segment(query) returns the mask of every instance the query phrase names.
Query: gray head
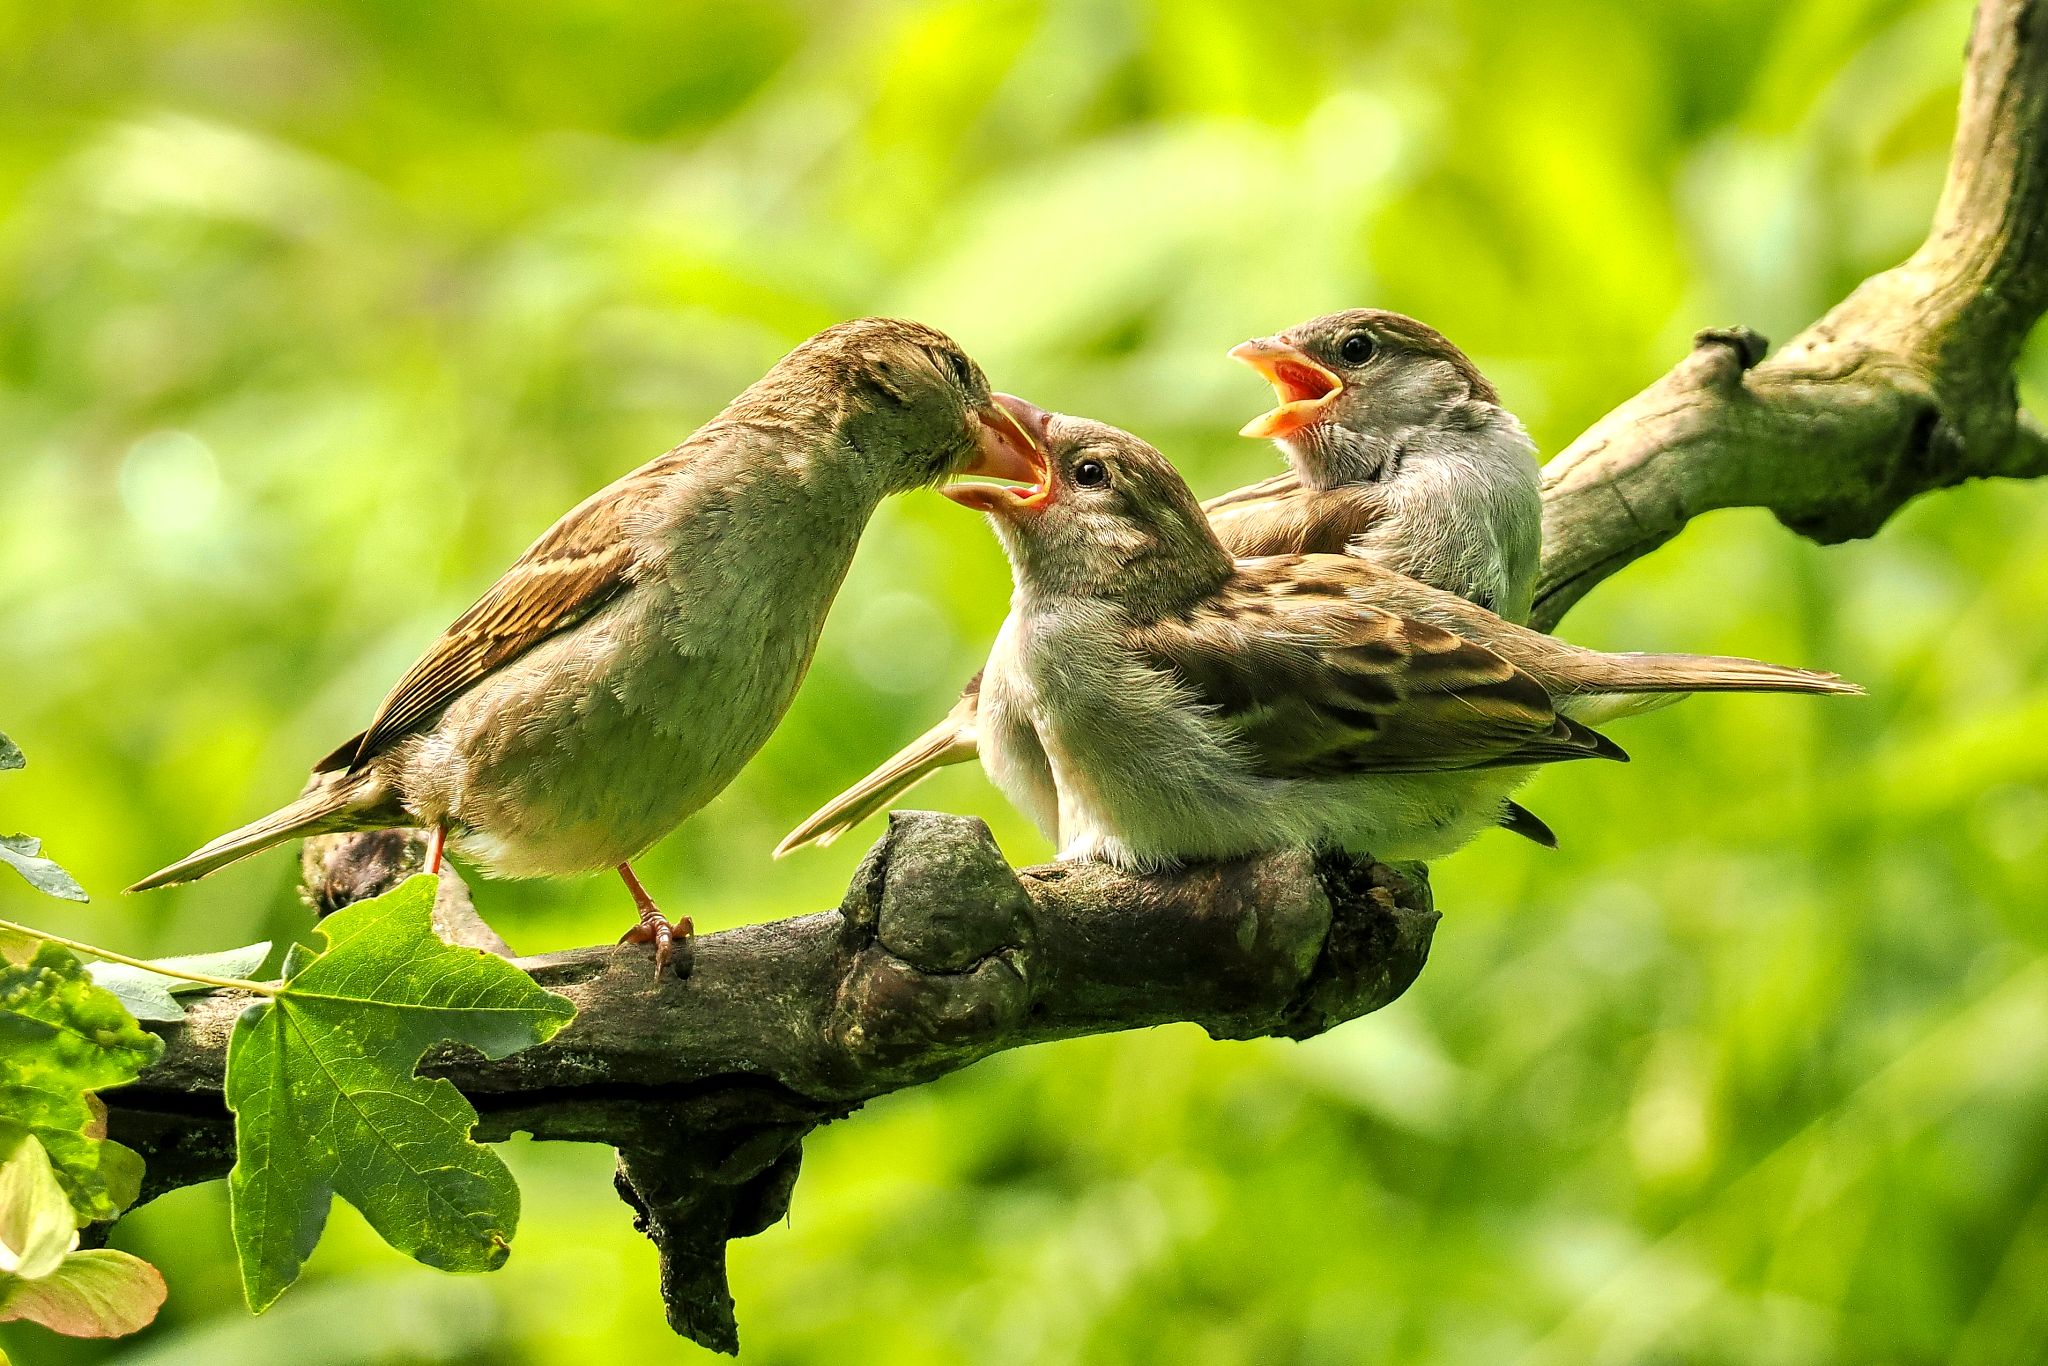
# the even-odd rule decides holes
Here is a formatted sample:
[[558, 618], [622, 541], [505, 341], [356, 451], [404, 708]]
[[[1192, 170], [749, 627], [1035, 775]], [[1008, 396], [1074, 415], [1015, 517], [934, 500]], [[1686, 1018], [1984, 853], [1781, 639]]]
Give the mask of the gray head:
[[1243, 427], [1243, 435], [1273, 439], [1306, 483], [1319, 488], [1391, 478], [1419, 435], [1437, 431], [1475, 431], [1504, 421], [1519, 434], [1519, 424], [1500, 407], [1496, 390], [1457, 347], [1426, 323], [1386, 310], [1356, 309], [1317, 317], [1269, 337], [1243, 342], [1229, 353], [1258, 371], [1274, 388], [1278, 406]]
[[828, 327], [797, 346], [729, 406], [722, 417], [769, 425], [820, 425], [838, 435], [826, 448], [878, 496], [930, 485], [1017, 445], [1022, 437], [1010, 415], [992, 400], [989, 382], [979, 366], [946, 334], [922, 324], [902, 319], [864, 318]]
[[1022, 488], [983, 484], [951, 484], [941, 491], [960, 504], [988, 513], [1013, 565], [1020, 588], [1028, 593], [1113, 600], [1141, 617], [1177, 611], [1220, 586], [1232, 574], [1233, 564], [1185, 481], [1161, 453], [1132, 434], [1096, 421], [1047, 413], [1004, 395], [997, 395], [1032, 437], [1037, 450], [1032, 469], [1014, 475], [1034, 482]]

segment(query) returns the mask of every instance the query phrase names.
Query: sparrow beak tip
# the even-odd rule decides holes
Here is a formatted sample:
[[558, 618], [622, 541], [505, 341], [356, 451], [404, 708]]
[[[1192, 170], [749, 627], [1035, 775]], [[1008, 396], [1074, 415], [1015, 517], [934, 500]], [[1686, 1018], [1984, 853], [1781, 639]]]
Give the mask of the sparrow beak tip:
[[1250, 339], [1232, 348], [1228, 354], [1253, 369], [1273, 387], [1277, 405], [1245, 425], [1238, 434], [1252, 439], [1279, 439], [1314, 423], [1345, 386], [1341, 377], [1310, 357], [1298, 346], [1280, 337]]

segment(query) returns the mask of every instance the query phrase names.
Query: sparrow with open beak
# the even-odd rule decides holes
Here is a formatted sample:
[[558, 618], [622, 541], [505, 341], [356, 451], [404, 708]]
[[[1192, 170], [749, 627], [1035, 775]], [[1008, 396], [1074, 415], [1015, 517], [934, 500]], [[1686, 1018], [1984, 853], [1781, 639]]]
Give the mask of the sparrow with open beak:
[[1073, 859], [1102, 859], [1135, 871], [1286, 847], [1341, 847], [1389, 860], [1431, 859], [1452, 851], [1497, 819], [1503, 799], [1541, 763], [1625, 756], [1611, 742], [1565, 715], [1560, 702], [1577, 695], [1713, 691], [1856, 692], [1834, 675], [1733, 658], [1672, 654], [1608, 654], [1574, 647], [1360, 557], [1319, 555], [1233, 559], [1174, 468], [1134, 436], [1084, 419], [1018, 414], [1045, 446], [1045, 465], [1029, 494], [998, 486], [948, 485], [948, 497], [988, 514], [1013, 566], [1017, 591], [984, 673], [980, 702], [981, 760], [994, 782]]
[[1288, 458], [1288, 472], [1203, 505], [1219, 537], [1235, 556], [1351, 552], [1521, 622], [1528, 616], [1540, 552], [1541, 504], [1535, 450], [1520, 422], [1499, 403], [1498, 393], [1463, 353], [1433, 328], [1397, 313], [1361, 309], [1317, 318], [1272, 337], [1244, 342], [1229, 353], [1266, 377], [1279, 402], [1243, 428], [1242, 435], [1272, 439]]
[[724, 788], [772, 732], [798, 687], [863, 528], [882, 498], [974, 469], [1000, 476], [1036, 468], [1030, 436], [992, 396], [983, 373], [948, 336], [914, 322], [872, 318], [834, 326], [800, 345], [681, 445], [587, 499], [548, 530], [424, 653], [386, 698], [366, 730], [320, 761], [300, 798], [136, 883], [135, 891], [191, 880], [291, 837], [400, 826], [428, 829], [430, 871], [438, 871], [443, 842], [498, 877], [536, 877], [615, 869], [633, 896], [639, 917], [627, 940], [654, 944], [658, 975], [691, 922], [668, 923], [629, 865]]
[[[1501, 405], [1495, 389], [1459, 349], [1431, 327], [1399, 313], [1357, 308], [1314, 318], [1270, 337], [1243, 342], [1229, 352], [1272, 384], [1277, 406], [1243, 427], [1243, 435], [1273, 440], [1289, 463], [1287, 472], [1202, 504], [1220, 541], [1233, 556], [1340, 552], [1362, 556], [1521, 622], [1529, 611], [1540, 550], [1541, 508], [1534, 448], [1519, 421]], [[892, 805], [933, 771], [977, 757], [978, 676], [941, 721], [812, 815], [777, 846], [778, 856], [810, 843], [825, 844]], [[1506, 803], [1501, 824], [1550, 847], [1557, 841], [1541, 820], [1514, 803]]]

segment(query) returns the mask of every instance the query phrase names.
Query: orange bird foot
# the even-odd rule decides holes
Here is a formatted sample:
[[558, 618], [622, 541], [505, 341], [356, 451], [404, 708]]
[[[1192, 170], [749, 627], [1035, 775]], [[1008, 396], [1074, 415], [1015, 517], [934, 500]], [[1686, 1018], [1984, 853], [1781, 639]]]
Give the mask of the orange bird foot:
[[658, 984], [666, 974], [672, 958], [676, 963], [678, 977], [688, 977], [694, 932], [692, 920], [686, 915], [673, 924], [654, 902], [628, 864], [621, 863], [617, 869], [632, 896], [639, 913], [639, 921], [620, 938], [620, 943], [653, 944], [655, 952], [655, 979]]

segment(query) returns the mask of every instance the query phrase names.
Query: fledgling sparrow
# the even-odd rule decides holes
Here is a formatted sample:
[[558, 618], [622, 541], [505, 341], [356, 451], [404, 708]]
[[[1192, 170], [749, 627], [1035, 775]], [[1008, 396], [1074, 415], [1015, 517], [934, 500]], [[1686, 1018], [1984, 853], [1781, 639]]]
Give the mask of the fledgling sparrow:
[[135, 884], [136, 891], [194, 879], [283, 840], [316, 833], [404, 826], [430, 830], [429, 870], [437, 872], [443, 841], [495, 876], [521, 878], [617, 870], [640, 911], [629, 941], [654, 943], [659, 974], [687, 917], [672, 930], [629, 864], [724, 788], [776, 727], [807, 669], [825, 617], [871, 514], [884, 496], [934, 484], [972, 467], [1002, 474], [1030, 473], [1028, 435], [992, 396], [982, 371], [944, 334], [914, 322], [869, 318], [832, 327], [801, 344], [683, 443], [584, 501], [539, 538], [417, 661], [386, 698], [367, 729], [321, 760], [300, 798]]
[[1566, 716], [1559, 705], [1573, 696], [1694, 691], [1858, 692], [1835, 676], [1741, 659], [1677, 654], [1610, 654], [1584, 649], [1511, 623], [1477, 605], [1358, 557], [1318, 555], [1232, 559], [1173, 466], [1138, 438], [1100, 424], [1016, 408], [1047, 456], [1036, 488], [949, 484], [948, 497], [989, 514], [1014, 568], [1016, 594], [983, 676], [980, 756], [993, 781], [1073, 859], [1102, 859], [1134, 871], [1295, 846], [1346, 848], [1391, 861], [1435, 859], [1495, 822], [1503, 801], [1540, 763], [1626, 756], [1608, 740]]
[[[1228, 353], [1260, 373], [1273, 387], [1277, 406], [1244, 426], [1242, 435], [1273, 440], [1289, 463], [1287, 472], [1203, 503], [1217, 537], [1233, 556], [1343, 552], [1364, 557], [1522, 622], [1529, 612], [1540, 551], [1541, 507], [1535, 450], [1520, 422], [1500, 404], [1497, 392], [1460, 349], [1424, 322], [1382, 309], [1354, 309], [1313, 318], [1277, 334], [1241, 343]], [[778, 857], [810, 843], [824, 845], [890, 805], [939, 768], [976, 759], [979, 676], [975, 677], [945, 718], [813, 814], [777, 846]], [[1501, 824], [1552, 847], [1556, 838], [1534, 814], [1507, 802]]]

